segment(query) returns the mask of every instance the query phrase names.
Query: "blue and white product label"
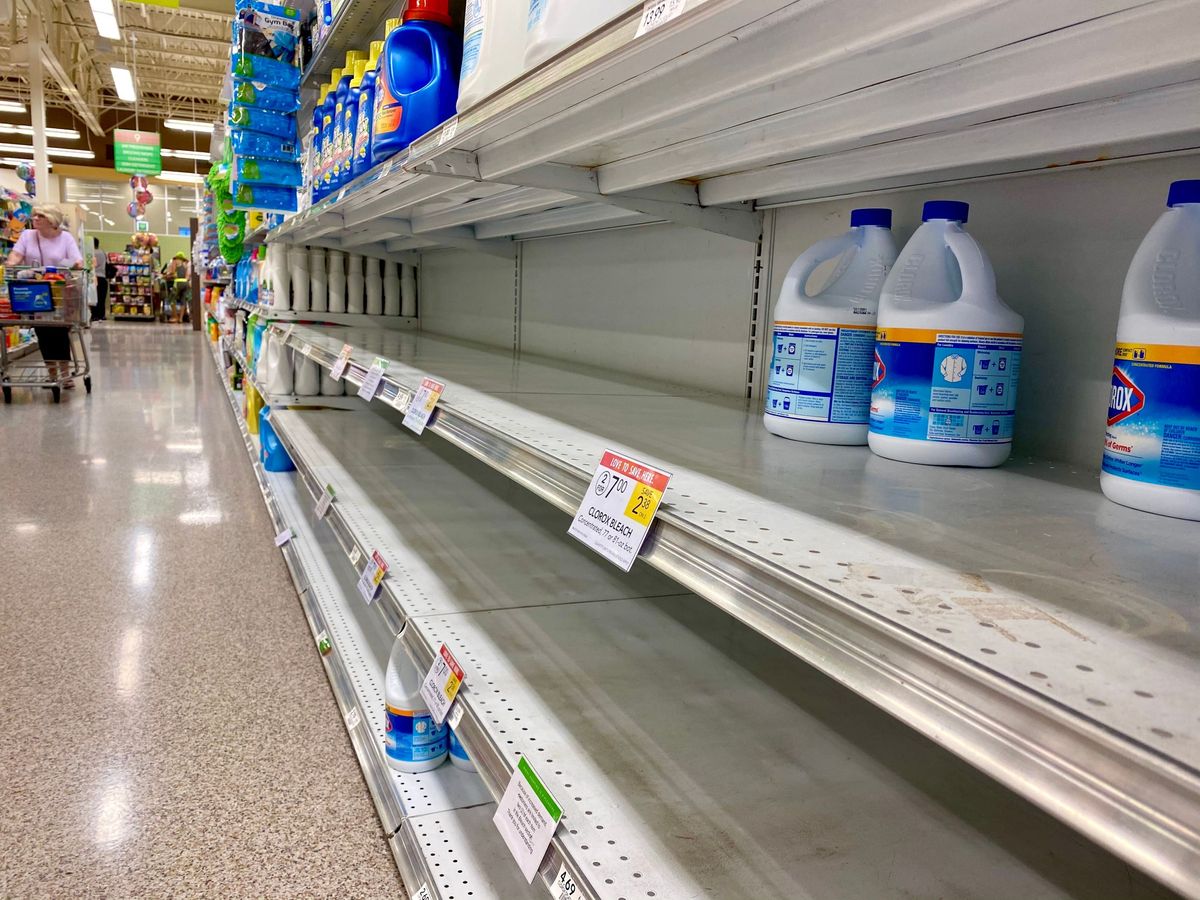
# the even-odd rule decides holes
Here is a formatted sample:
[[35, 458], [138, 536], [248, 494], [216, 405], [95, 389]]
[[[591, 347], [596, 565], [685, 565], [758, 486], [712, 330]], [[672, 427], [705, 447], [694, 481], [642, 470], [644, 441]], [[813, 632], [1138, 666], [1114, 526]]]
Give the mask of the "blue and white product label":
[[386, 718], [385, 752], [392, 758], [405, 762], [422, 762], [442, 756], [448, 752], [448, 728], [445, 724], [437, 725], [427, 713], [418, 714], [410, 710], [400, 710], [387, 705]]
[[451, 756], [462, 761], [468, 761], [469, 757], [453, 730], [449, 730], [449, 752]]
[[547, 0], [530, 0], [527, 19], [527, 31], [532, 31], [540, 22], [545, 12]]
[[1121, 343], [1117, 345], [1113, 370], [1102, 469], [1107, 473], [1137, 481], [1171, 487], [1200, 491], [1200, 347]]
[[904, 328], [879, 328], [876, 337], [870, 405], [870, 429], [872, 433], [909, 439], [949, 443], [1002, 444], [1012, 441], [1022, 342], [1021, 334], [980, 334]]
[[773, 328], [773, 352], [764, 411], [769, 415], [798, 420], [844, 424], [864, 424], [868, 422], [875, 326], [842, 326], [798, 322], [776, 321]]
[[465, 11], [463, 53], [460, 79], [464, 79], [471, 75], [478, 66], [482, 42], [486, 25], [486, 15], [483, 0], [467, 0]]

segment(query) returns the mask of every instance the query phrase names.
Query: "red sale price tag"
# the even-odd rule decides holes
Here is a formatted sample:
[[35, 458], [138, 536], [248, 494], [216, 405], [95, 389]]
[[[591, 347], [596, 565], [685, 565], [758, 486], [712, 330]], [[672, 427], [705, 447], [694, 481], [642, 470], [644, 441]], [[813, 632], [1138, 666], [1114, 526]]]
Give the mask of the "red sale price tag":
[[445, 721], [448, 712], [465, 678], [464, 672], [446, 645], [442, 644], [421, 687], [421, 693], [435, 722], [439, 724]]
[[568, 532], [623, 569], [629, 571], [644, 541], [672, 475], [631, 458], [606, 449]]

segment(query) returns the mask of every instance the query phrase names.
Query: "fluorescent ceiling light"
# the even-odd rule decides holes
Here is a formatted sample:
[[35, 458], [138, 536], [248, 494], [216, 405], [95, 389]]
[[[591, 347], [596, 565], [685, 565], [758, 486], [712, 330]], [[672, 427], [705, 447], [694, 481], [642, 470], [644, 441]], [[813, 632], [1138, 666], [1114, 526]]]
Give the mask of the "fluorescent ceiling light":
[[[55, 138], [71, 140], [79, 140], [80, 134], [76, 129], [70, 129], [47, 127], [44, 131], [47, 138]], [[0, 123], [0, 133], [19, 134], [32, 137], [33, 131], [32, 125]]]
[[0, 112], [4, 112], [25, 113], [26, 111], [24, 104], [18, 101], [0, 100]]
[[165, 120], [164, 125], [169, 129], [185, 131], [211, 133], [214, 128], [214, 124], [210, 122], [202, 122], [187, 120], [169, 118]]
[[131, 73], [128, 69], [116, 66], [109, 66], [118, 98], [125, 102], [136, 102], [137, 96]]
[[[47, 147], [47, 156], [55, 156], [67, 158], [88, 159], [94, 159], [95, 155], [92, 151], [67, 148]], [[6, 143], [0, 143], [0, 151], [11, 153], [27, 154], [31, 157], [35, 154], [32, 146]]]
[[112, 0], [90, 0], [90, 6], [97, 29], [101, 37], [112, 40], [120, 40], [120, 33]]
[[161, 155], [165, 157], [169, 157], [196, 160], [208, 160], [210, 154], [202, 151], [186, 150], [179, 150], [164, 148], [161, 151]]
[[89, 212], [91, 212], [91, 211], [90, 207], [86, 204], [81, 203], [77, 204], [83, 209]]
[[[2, 164], [15, 167], [15, 166], [23, 164], [29, 164], [30, 160], [29, 159], [25, 159], [10, 157], [2, 157], [0, 160]], [[53, 168], [52, 163], [51, 163], [49, 168]]]
[[203, 181], [203, 176], [197, 174], [177, 172], [164, 171], [155, 177], [160, 180], [184, 183], [199, 183]]

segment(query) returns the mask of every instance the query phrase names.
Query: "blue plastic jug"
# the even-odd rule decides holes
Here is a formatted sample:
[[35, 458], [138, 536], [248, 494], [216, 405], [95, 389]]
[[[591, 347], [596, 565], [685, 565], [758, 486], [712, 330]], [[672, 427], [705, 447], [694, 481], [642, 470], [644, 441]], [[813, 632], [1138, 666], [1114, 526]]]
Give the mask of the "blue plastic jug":
[[345, 112], [350, 94], [354, 63], [365, 58], [365, 54], [360, 51], [351, 50], [346, 52], [345, 66], [340, 77], [337, 81], [334, 93], [333, 132], [329, 160], [327, 183], [332, 191], [342, 186], [341, 173], [341, 162], [346, 139], [345, 130]]
[[259, 412], [260, 461], [266, 471], [275, 472], [293, 471], [295, 467], [282, 443], [275, 432], [269, 421], [270, 407], [265, 405]]
[[356, 130], [359, 118], [358, 111], [361, 99], [361, 83], [366, 71], [368, 62], [364, 60], [354, 62], [354, 72], [344, 111], [342, 134], [343, 143], [339, 153], [338, 178], [340, 186], [348, 183], [352, 177], [352, 165], [354, 157], [354, 148], [356, 141]]
[[401, 25], [388, 33], [375, 87], [375, 116], [372, 139], [372, 151], [376, 164], [407, 148], [415, 140], [440, 124], [455, 113], [462, 48], [461, 38], [452, 27], [447, 0], [411, 0]]
[[360, 88], [354, 145], [352, 154], [351, 179], [356, 179], [374, 166], [374, 158], [371, 149], [374, 109], [375, 87], [378, 74], [379, 60], [383, 52], [384, 41], [373, 41], [371, 45], [371, 50], [367, 70], [364, 74]]
[[[318, 106], [321, 118], [320, 134], [316, 144], [317, 148], [313, 179], [314, 185], [314, 200], [319, 201], [328, 195], [330, 189], [329, 178], [329, 165], [333, 139], [333, 115], [335, 100], [333, 91], [334, 83], [322, 86], [322, 99]], [[341, 69], [334, 69], [333, 76], [340, 78]]]

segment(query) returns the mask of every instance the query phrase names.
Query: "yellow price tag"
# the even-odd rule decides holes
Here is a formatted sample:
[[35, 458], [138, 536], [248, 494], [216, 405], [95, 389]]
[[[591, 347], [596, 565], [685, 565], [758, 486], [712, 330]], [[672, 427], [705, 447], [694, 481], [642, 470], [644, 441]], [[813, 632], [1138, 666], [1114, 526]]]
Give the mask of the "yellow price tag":
[[447, 679], [443, 690], [448, 702], [452, 702], [457, 694], [461, 681], [457, 674], [451, 671]]
[[646, 526], [652, 521], [663, 494], [644, 484], [638, 484], [634, 490], [625, 511], [626, 516]]

